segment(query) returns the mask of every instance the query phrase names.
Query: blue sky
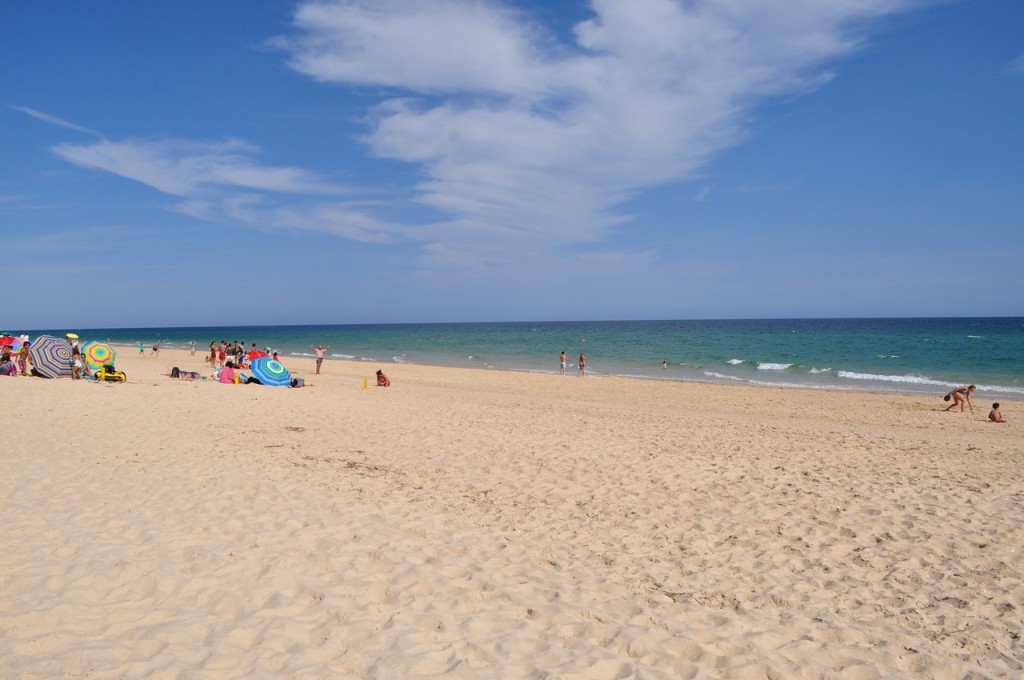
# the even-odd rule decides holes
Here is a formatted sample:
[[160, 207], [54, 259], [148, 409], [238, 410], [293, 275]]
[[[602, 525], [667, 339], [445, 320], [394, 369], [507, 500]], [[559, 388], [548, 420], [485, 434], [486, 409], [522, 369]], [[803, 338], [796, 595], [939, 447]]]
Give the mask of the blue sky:
[[251, 0], [80, 3], [43, 1], [0, 6], [0, 213], [9, 296], [0, 317], [3, 328], [610, 319], [1024, 315], [1024, 4], [1018, 0], [939, 1], [887, 0], [606, 0], [551, 2], [511, 0], [256, 2]]

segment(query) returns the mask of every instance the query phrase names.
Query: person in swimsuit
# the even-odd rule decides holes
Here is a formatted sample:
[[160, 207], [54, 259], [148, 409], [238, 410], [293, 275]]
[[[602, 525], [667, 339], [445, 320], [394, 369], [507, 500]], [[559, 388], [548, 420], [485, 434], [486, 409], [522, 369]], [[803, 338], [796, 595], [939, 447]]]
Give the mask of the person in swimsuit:
[[579, 356], [578, 363], [579, 376], [584, 376], [585, 372], [585, 368], [586, 362], [585, 353], [581, 352]]
[[377, 386], [382, 387], [390, 387], [390, 381], [384, 373], [380, 370], [377, 370], [376, 374], [377, 382]]
[[33, 363], [30, 354], [30, 342], [25, 341], [20, 349], [17, 353], [17, 363], [21, 376], [28, 376], [27, 365]]
[[566, 353], [563, 351], [560, 355], [560, 374], [564, 375], [567, 363]]
[[947, 412], [959, 404], [961, 412], [963, 412], [965, 403], [973, 414], [973, 407], [970, 401], [970, 394], [977, 390], [975, 385], [957, 387], [945, 396], [952, 398], [952, 403], [945, 410]]
[[993, 403], [992, 408], [988, 416], [989, 421], [997, 423], [1006, 423], [1007, 421], [1002, 416], [999, 403]]
[[330, 347], [328, 346], [326, 347], [321, 345], [317, 346], [310, 345], [311, 349], [315, 350], [316, 356], [316, 374], [320, 374], [321, 368], [322, 363], [324, 358], [324, 352]]

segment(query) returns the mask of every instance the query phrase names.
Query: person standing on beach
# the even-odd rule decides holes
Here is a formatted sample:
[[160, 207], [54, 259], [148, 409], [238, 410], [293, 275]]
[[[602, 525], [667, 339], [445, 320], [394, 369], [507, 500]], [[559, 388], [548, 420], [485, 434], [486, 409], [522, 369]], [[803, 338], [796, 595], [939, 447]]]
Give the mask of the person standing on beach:
[[945, 410], [947, 412], [959, 404], [961, 412], [963, 412], [965, 403], [970, 408], [970, 412], [973, 413], [973, 407], [970, 401], [970, 394], [976, 390], [976, 385], [970, 385], [966, 386], [961, 386], [956, 388], [947, 394], [944, 399], [948, 401], [951, 397], [953, 402]]
[[28, 375], [28, 365], [34, 363], [31, 357], [30, 350], [31, 343], [29, 341], [25, 341], [16, 355], [18, 368], [22, 377]]
[[160, 342], [156, 341], [153, 346], [152, 349], [152, 354], [154, 357], [158, 356], [160, 349]]
[[145, 348], [144, 344], [140, 342], [138, 346], [139, 346], [139, 355], [140, 357], [144, 357], [145, 353]]
[[562, 351], [560, 355], [560, 374], [564, 376], [567, 363], [567, 357], [565, 351]]
[[190, 342], [190, 356], [194, 356], [196, 352], [196, 344], [194, 340]]
[[585, 353], [581, 351], [579, 356], [578, 363], [579, 376], [581, 377], [585, 375], [585, 370], [586, 360]]
[[330, 346], [313, 346], [311, 343], [310, 347], [315, 351], [316, 355], [316, 374], [319, 375], [321, 371], [321, 367], [324, 357], [324, 353]]

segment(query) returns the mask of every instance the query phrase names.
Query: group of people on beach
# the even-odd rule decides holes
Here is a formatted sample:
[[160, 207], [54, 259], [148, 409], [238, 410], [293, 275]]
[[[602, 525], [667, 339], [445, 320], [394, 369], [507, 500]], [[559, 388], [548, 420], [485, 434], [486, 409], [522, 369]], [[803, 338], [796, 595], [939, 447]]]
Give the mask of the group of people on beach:
[[[946, 394], [942, 399], [953, 402], [944, 410], [948, 412], [959, 404], [961, 412], [964, 412], [966, 405], [973, 414], [973, 405], [971, 404], [970, 397], [976, 390], [976, 386], [972, 384], [960, 386], [955, 388]], [[992, 403], [992, 408], [988, 415], [989, 422], [1002, 423], [1007, 422], [1001, 412], [1001, 408], [1000, 403]]]
[[29, 375], [29, 367], [32, 363], [30, 351], [31, 343], [26, 340], [16, 352], [12, 346], [5, 345], [0, 350], [0, 375], [15, 376], [19, 375], [24, 376]]
[[[274, 361], [278, 361], [278, 352], [268, 347], [261, 351], [257, 347], [257, 343], [252, 342], [250, 350], [246, 350], [244, 342], [235, 340], [232, 344], [222, 339], [219, 344], [215, 341], [211, 341], [209, 347], [209, 355], [203, 360], [215, 369], [224, 367], [230, 361], [235, 369], [241, 369], [248, 368], [252, 360], [262, 357], [271, 357]], [[191, 342], [191, 350], [194, 355], [194, 342]]]
[[[0, 345], [0, 375], [13, 376], [23, 376], [38, 375], [35, 371], [34, 362], [31, 352], [31, 341], [25, 339], [16, 351], [12, 345]], [[71, 351], [71, 377], [75, 380], [91, 376], [91, 370], [82, 353], [78, 340], [69, 337], [68, 341]]]

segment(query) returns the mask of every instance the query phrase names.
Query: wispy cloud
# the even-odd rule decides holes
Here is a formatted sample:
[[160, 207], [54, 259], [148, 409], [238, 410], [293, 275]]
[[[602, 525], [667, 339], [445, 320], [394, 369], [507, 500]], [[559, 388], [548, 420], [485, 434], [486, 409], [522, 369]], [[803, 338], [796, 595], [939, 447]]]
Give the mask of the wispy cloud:
[[1024, 53], [1009, 62], [1004, 68], [1003, 72], [1008, 75], [1013, 76], [1020, 77], [1024, 76]]
[[9, 108], [26, 114], [48, 124], [96, 136], [101, 136], [99, 133], [86, 127], [67, 121], [55, 116], [37, 110], [29, 107], [11, 105]]
[[174, 139], [103, 141], [90, 144], [59, 144], [52, 149], [58, 156], [78, 166], [105, 171], [148, 185], [161, 192], [184, 199], [175, 206], [178, 212], [213, 222], [233, 222], [261, 229], [307, 230], [330, 233], [359, 241], [388, 242], [407, 229], [370, 216], [365, 211], [366, 201], [345, 200], [354, 192], [350, 187], [329, 182], [301, 168], [264, 166], [254, 158], [260, 152], [257, 147], [239, 140], [204, 142]]
[[187, 140], [146, 140], [105, 141], [89, 144], [60, 144], [53, 148], [57, 155], [79, 166], [103, 170], [141, 182], [169, 194], [188, 197], [217, 192], [227, 188], [301, 194], [344, 194], [344, 188], [321, 181], [309, 172], [297, 168], [262, 166], [252, 158], [260, 149], [243, 141], [231, 140], [204, 143]]

